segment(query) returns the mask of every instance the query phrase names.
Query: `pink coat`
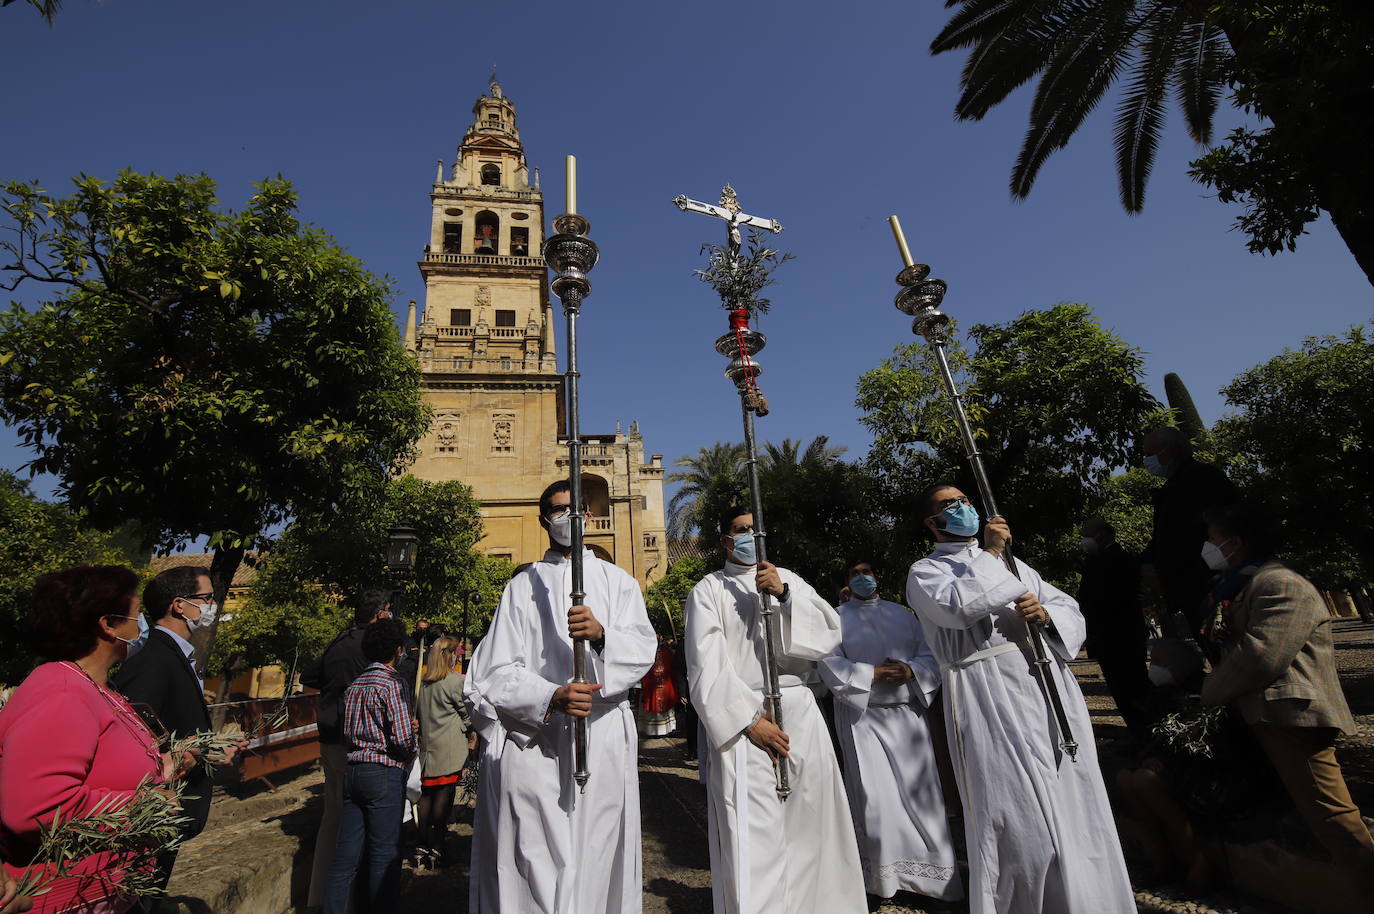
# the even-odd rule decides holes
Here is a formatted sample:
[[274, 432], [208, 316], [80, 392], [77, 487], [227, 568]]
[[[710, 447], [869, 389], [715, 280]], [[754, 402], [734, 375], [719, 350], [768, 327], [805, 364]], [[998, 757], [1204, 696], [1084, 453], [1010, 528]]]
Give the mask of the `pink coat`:
[[[54, 662], [38, 666], [17, 689], [0, 713], [0, 849], [8, 861], [27, 861], [35, 850], [39, 824], [49, 824], [59, 808], [64, 818], [88, 814], [102, 799], [131, 797], [141, 780], [160, 775], [157, 748], [151, 736], [131, 712], [120, 712], [82, 673], [67, 664]], [[36, 900], [33, 912], [80, 911], [124, 911], [128, 902], [110, 898], [110, 889], [98, 876], [111, 873], [117, 861], [104, 854], [84, 860], [73, 868], [75, 874], [90, 874], [96, 878], [60, 880]], [[23, 870], [10, 868], [16, 875]]]

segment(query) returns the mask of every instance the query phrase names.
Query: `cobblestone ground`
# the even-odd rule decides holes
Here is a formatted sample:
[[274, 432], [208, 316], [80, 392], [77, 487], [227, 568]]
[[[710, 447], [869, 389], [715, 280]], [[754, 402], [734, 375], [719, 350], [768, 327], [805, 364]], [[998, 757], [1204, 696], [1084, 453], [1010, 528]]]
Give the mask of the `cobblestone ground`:
[[[680, 739], [654, 739], [641, 742], [641, 791], [645, 886], [644, 911], [648, 914], [709, 914], [711, 905], [704, 788], [697, 781], [695, 767], [683, 762]], [[1360, 726], [1359, 734], [1342, 741], [1338, 751], [1353, 793], [1363, 809], [1374, 812], [1374, 628], [1348, 623], [1337, 623], [1338, 659], [1343, 683]], [[430, 910], [429, 904], [467, 903], [467, 866], [471, 845], [470, 810], [451, 830], [452, 866], [435, 871], [405, 871], [403, 910]], [[1163, 887], [1138, 885], [1137, 902], [1142, 913], [1181, 912], [1188, 914], [1288, 914], [1284, 908], [1239, 899], [1224, 891], [1200, 901], [1187, 900]], [[1105, 763], [1123, 750], [1124, 727], [1116, 713], [1095, 664], [1081, 660], [1073, 665], [1093, 714], [1099, 749]], [[880, 914], [954, 914], [967, 910], [963, 905], [925, 904], [916, 896], [902, 895], [872, 909]]]

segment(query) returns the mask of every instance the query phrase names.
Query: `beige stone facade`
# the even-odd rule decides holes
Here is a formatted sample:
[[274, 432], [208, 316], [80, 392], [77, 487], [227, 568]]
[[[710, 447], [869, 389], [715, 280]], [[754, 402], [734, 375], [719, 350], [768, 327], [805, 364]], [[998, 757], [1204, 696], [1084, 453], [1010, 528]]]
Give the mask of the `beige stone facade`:
[[[411, 472], [430, 481], [458, 479], [471, 486], [481, 503], [486, 534], [478, 549], [522, 563], [541, 557], [548, 541], [538, 522], [537, 497], [548, 483], [568, 475], [563, 386], [554, 333], [563, 326], [563, 313], [551, 303], [546, 268], [540, 253], [546, 223], [537, 173], [528, 168], [516, 124], [514, 107], [493, 79], [489, 93], [476, 101], [473, 121], [447, 174], [442, 159], [431, 193], [431, 230], [419, 267], [425, 283], [425, 305], [418, 320], [413, 301], [406, 326], [406, 346], [420, 361], [426, 398], [435, 410], [435, 423]], [[662, 455], [647, 455], [637, 423], [608, 434], [583, 434], [583, 489], [589, 512], [586, 539], [592, 549], [647, 584], [667, 570]]]

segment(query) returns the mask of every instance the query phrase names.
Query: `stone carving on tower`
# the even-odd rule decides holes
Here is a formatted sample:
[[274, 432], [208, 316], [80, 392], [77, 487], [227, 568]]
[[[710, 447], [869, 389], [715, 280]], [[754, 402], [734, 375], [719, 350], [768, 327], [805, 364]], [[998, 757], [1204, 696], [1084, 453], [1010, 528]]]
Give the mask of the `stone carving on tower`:
[[[563, 411], [563, 381], [555, 345], [556, 326], [541, 249], [545, 234], [542, 192], [526, 161], [513, 104], [492, 75], [488, 93], [478, 98], [446, 181], [443, 160], [430, 191], [432, 224], [419, 267], [425, 286], [423, 314], [407, 318], [406, 346], [419, 359], [425, 396], [436, 412], [435, 423], [411, 472], [431, 480], [459, 479], [472, 487], [482, 506], [485, 536], [478, 549], [520, 563], [540, 559], [548, 543], [538, 520], [537, 499], [545, 485], [568, 474]], [[584, 489], [589, 510], [587, 545], [646, 584], [666, 572], [662, 455], [646, 455], [637, 427], [629, 434], [584, 434]]]

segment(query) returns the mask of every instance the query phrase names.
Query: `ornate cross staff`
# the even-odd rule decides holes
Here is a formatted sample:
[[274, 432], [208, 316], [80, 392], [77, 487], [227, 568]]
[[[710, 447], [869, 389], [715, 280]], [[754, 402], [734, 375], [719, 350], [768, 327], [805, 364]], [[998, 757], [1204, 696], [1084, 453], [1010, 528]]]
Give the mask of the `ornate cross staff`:
[[[571, 545], [571, 602], [575, 607], [585, 600], [583, 557], [584, 511], [582, 492], [578, 350], [577, 345], [577, 321], [582, 303], [592, 288], [586, 275], [599, 260], [599, 247], [588, 237], [589, 221], [575, 213], [575, 164], [569, 155], [568, 211], [552, 220], [556, 234], [544, 241], [543, 250], [547, 265], [556, 273], [550, 287], [560, 300], [566, 317], [567, 338], [566, 406], [570, 481]], [[576, 717], [574, 721], [574, 780], [583, 791], [589, 777], [587, 763], [587, 717]], [[587, 683], [586, 639], [573, 639], [573, 683]]]
[[[762, 369], [753, 358], [766, 344], [766, 336], [748, 326], [750, 312], [743, 301], [726, 302], [734, 306], [729, 315], [730, 331], [715, 341], [715, 349], [731, 361], [725, 375], [736, 385], [741, 398], [747, 469], [751, 497], [757, 557], [758, 562], [767, 562], [766, 536], [758, 473], [754, 417], [768, 415], [767, 404], [758, 387], [756, 380]], [[681, 210], [708, 215], [726, 221], [729, 256], [737, 262], [740, 255], [740, 227], [746, 225], [778, 233], [783, 230], [780, 222], [743, 213], [733, 188], [727, 185], [722, 192], [719, 206], [701, 203], [680, 195], [672, 201]], [[763, 631], [763, 670], [765, 682], [765, 709], [778, 728], [784, 731], [777, 659], [774, 638], [775, 612], [771, 595], [759, 590], [758, 595]], [[786, 760], [773, 756], [777, 796], [784, 802], [790, 794], [789, 778]]]
[[[968, 462], [986, 511], [991, 518], [1000, 514], [978, 447], [965, 411], [962, 397], [953, 377], [945, 351], [952, 319], [939, 310], [948, 285], [941, 279], [928, 279], [930, 266], [914, 262], [896, 216], [890, 216], [889, 221], [905, 266], [896, 278], [902, 288], [895, 298], [895, 307], [913, 317], [912, 332], [923, 337], [935, 354]], [[1062, 748], [1072, 761], [1077, 762], [1078, 745], [1073, 737], [1043, 639], [1042, 626], [1038, 623], [1028, 623], [1034, 673], [1051, 707], [1060, 734]], [[1003, 551], [1003, 558], [1009, 571], [1020, 579], [1010, 542]]]

